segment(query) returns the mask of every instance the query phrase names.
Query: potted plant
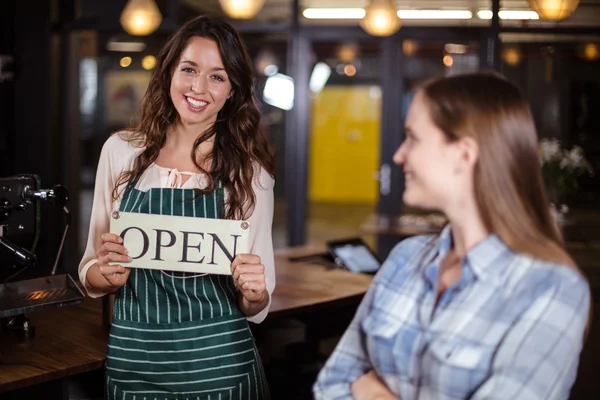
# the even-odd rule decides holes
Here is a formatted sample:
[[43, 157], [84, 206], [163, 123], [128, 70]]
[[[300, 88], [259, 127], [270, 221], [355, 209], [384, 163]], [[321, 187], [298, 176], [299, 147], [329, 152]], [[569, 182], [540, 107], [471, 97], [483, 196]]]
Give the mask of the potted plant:
[[578, 178], [584, 174], [593, 175], [593, 170], [581, 147], [575, 145], [569, 150], [562, 148], [560, 141], [556, 138], [545, 138], [540, 141], [539, 154], [543, 177], [551, 204], [551, 208], [555, 217], [560, 223], [564, 218], [564, 214], [569, 211], [566, 202], [567, 196], [575, 194], [579, 188], [578, 183]]

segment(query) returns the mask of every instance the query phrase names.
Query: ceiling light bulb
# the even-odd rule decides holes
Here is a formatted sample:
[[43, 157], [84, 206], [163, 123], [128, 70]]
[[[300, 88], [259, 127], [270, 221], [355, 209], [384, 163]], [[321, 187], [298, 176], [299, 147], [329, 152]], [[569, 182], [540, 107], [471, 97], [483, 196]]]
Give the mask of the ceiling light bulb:
[[124, 9], [121, 15], [120, 22], [122, 26], [130, 35], [137, 36], [146, 36], [154, 32], [159, 26], [162, 21], [162, 16], [156, 4], [153, 0], [129, 0]]
[[254, 17], [259, 13], [263, 6], [266, 0], [218, 0], [224, 12], [230, 17], [236, 19], [250, 19]]
[[374, 36], [390, 36], [401, 28], [401, 22], [396, 13], [395, 7], [391, 0], [372, 0], [365, 9], [365, 15], [360, 22], [361, 27], [368, 33]]

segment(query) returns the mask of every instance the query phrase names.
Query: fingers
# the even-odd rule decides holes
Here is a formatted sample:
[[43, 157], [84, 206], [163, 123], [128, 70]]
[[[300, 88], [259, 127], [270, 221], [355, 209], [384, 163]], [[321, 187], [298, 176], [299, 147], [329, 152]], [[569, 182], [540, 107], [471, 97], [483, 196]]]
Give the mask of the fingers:
[[263, 264], [251, 265], [244, 264], [236, 266], [233, 272], [233, 277], [239, 288], [243, 290], [247, 290], [262, 291], [266, 290], [266, 285], [265, 281], [264, 268]]
[[243, 296], [247, 301], [254, 302], [262, 301], [266, 294], [265, 269], [264, 265], [260, 263], [261, 261], [259, 256], [252, 254], [238, 254], [232, 264], [232, 276]]
[[131, 256], [121, 254], [113, 253], [108, 253], [98, 258], [98, 264], [103, 265], [108, 264], [112, 262], [126, 263], [130, 263], [132, 260]]
[[367, 378], [374, 379], [378, 380], [379, 378], [377, 374], [374, 370], [370, 370], [365, 376]]
[[101, 238], [103, 242], [107, 242], [120, 243], [118, 244], [123, 243], [123, 240], [119, 235], [111, 233], [106, 233], [101, 235]]
[[101, 239], [103, 243], [101, 247], [96, 251], [97, 265], [100, 273], [109, 284], [114, 287], [119, 287], [125, 284], [130, 274], [130, 269], [119, 265], [110, 265], [110, 263], [130, 263], [133, 259], [127, 255], [127, 250], [123, 245], [123, 240], [119, 235], [112, 233], [106, 233], [101, 235]]
[[233, 277], [236, 281], [239, 280], [240, 276], [246, 274], [250, 275], [251, 274], [259, 274], [264, 276], [264, 265], [260, 264], [241, 264], [232, 268], [232, 273]]
[[267, 297], [268, 299], [268, 295], [266, 291], [257, 292], [252, 290], [242, 290], [241, 293], [243, 298], [247, 300], [247, 301], [251, 303], [258, 302], [263, 302]]
[[120, 265], [112, 265], [114, 266], [105, 265], [99, 267], [101, 273], [109, 284], [113, 286], [118, 287], [124, 285], [128, 278], [131, 270]]
[[244, 264], [261, 264], [261, 260], [259, 256], [254, 254], [237, 254], [231, 265], [232, 271], [239, 265]]
[[[96, 258], [99, 259], [104, 256], [110, 253], [127, 254], [127, 249], [122, 245], [123, 241], [121, 237], [115, 234], [110, 233], [106, 233], [101, 236], [103, 243], [101, 247], [97, 250], [96, 254]], [[127, 262], [126, 260], [121, 262]]]
[[106, 277], [109, 276], [116, 274], [124, 274], [128, 272], [130, 268], [126, 268], [120, 265], [99, 265], [99, 269], [101, 274]]
[[238, 287], [242, 290], [249, 290], [260, 293], [266, 290], [266, 284], [264, 280], [264, 276], [260, 277], [255, 277], [251, 275], [243, 275], [238, 281]]
[[98, 258], [110, 253], [127, 254], [129, 254], [127, 250], [123, 245], [110, 242], [105, 242], [100, 248], [97, 252], [97, 256]]

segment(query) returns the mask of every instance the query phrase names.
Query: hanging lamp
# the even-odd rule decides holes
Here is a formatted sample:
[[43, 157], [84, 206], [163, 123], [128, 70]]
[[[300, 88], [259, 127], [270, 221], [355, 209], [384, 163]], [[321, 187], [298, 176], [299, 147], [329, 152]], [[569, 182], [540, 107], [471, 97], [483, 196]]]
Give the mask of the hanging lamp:
[[154, 0], [129, 0], [124, 9], [120, 18], [120, 22], [125, 31], [134, 36], [146, 36], [154, 32], [159, 26], [162, 21], [162, 16]]
[[529, 0], [529, 4], [532, 9], [538, 13], [539, 17], [543, 20], [557, 22], [569, 17], [577, 8], [581, 0]]
[[219, 0], [221, 7], [226, 14], [230, 17], [234, 19], [250, 19], [257, 15], [262, 8], [266, 0]]
[[382, 37], [389, 36], [398, 31], [401, 26], [401, 21], [397, 15], [397, 11], [392, 1], [393, 0], [371, 0], [365, 9], [365, 16], [360, 21], [360, 26], [368, 33], [374, 36], [378, 36]]

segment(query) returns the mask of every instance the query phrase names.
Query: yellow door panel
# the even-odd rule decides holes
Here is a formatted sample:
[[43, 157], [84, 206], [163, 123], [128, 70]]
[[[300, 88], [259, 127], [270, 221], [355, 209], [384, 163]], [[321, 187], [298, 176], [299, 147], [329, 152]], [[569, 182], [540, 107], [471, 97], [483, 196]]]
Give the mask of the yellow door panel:
[[309, 200], [315, 202], [376, 204], [378, 195], [378, 183], [373, 177], [379, 166], [379, 148], [381, 99], [379, 87], [367, 86], [329, 86], [313, 96], [310, 146], [309, 183]]

